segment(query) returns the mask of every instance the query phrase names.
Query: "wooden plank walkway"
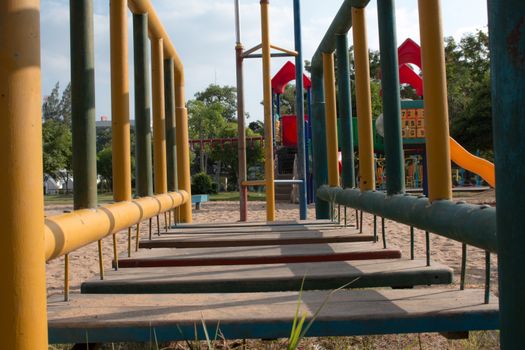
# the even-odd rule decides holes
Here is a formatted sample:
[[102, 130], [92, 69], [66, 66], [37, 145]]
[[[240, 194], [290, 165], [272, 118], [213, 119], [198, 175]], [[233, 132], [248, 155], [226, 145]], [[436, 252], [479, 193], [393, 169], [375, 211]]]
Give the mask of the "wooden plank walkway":
[[334, 230], [343, 232], [343, 230], [352, 229], [355, 233], [355, 228], [350, 226], [346, 228], [339, 225], [329, 224], [327, 225], [286, 225], [278, 226], [280, 225], [258, 226], [250, 227], [244, 226], [222, 227], [214, 228], [210, 227], [198, 228], [171, 229], [166, 232], [161, 230], [161, 235], [197, 234], [214, 234], [237, 233], [241, 233], [252, 234], [258, 232], [274, 232], [278, 233], [297, 232], [312, 231], [317, 232]]
[[297, 226], [295, 225], [304, 226], [329, 225], [341, 226], [335, 222], [328, 220], [290, 220], [288, 221], [275, 221], [271, 222], [261, 221], [239, 222], [223, 223], [212, 223], [186, 224], [180, 223], [173, 226], [173, 228], [178, 229], [191, 229], [214, 228], [212, 229], [221, 228], [248, 227], [285, 226]]
[[304, 290], [328, 290], [335, 289], [358, 278], [349, 288], [388, 287], [408, 288], [419, 285], [448, 284], [452, 282], [453, 273], [451, 269], [443, 265], [435, 263], [427, 268], [425, 260], [392, 259], [388, 260], [371, 260], [288, 264], [231, 266], [215, 266], [169, 267], [124, 269], [117, 271], [106, 271], [105, 280], [93, 279], [82, 283], [81, 288], [82, 293], [123, 293], [127, 294], [152, 293], [204, 293], [296, 291], [300, 289], [301, 283], [305, 277]]
[[245, 247], [184, 248], [180, 249], [162, 248], [140, 251], [132, 258], [119, 259], [119, 267], [127, 268], [136, 267], [188, 266], [271, 264], [311, 262], [382, 259], [396, 259], [402, 257], [399, 249], [378, 249], [378, 245], [374, 243], [331, 243], [329, 244], [306, 244]]
[[355, 232], [346, 230], [335, 230], [333, 231], [298, 231], [282, 233], [264, 232], [257, 231], [248, 235], [245, 233], [204, 234], [195, 235], [190, 233], [183, 234], [175, 236], [171, 235], [167, 236], [155, 237], [151, 240], [142, 240], [139, 244], [139, 248], [194, 248], [217, 247], [231, 247], [254, 246], [308, 244], [331, 243], [358, 242], [370, 242], [374, 240], [374, 236], [369, 234], [355, 234]]
[[[225, 339], [285, 338], [289, 336], [298, 298], [298, 292], [282, 292], [277, 293], [203, 294], [172, 294], [110, 295], [71, 295], [71, 301], [64, 303], [59, 295], [48, 301], [49, 343], [82, 343], [86, 342], [99, 343], [126, 341], [141, 342], [195, 339], [194, 325], [196, 325], [198, 339], [204, 340], [202, 319], [212, 337], [218, 324]], [[490, 304], [483, 304], [483, 290], [428, 289], [407, 290], [344, 290], [333, 294], [306, 336], [332, 336], [424, 332], [452, 332], [495, 329], [499, 328], [498, 299], [492, 296]], [[310, 317], [324, 301], [328, 293], [324, 291], [303, 292], [302, 308]]]

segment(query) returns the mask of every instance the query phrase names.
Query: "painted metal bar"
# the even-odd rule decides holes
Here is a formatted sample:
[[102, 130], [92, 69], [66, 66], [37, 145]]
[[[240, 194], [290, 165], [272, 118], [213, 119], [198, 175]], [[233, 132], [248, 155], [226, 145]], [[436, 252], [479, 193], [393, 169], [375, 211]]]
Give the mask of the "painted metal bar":
[[189, 195], [183, 191], [179, 191], [148, 197], [144, 197], [130, 201], [125, 201], [106, 205], [101, 207], [97, 210], [89, 209], [78, 210], [73, 212], [46, 218], [44, 230], [45, 246], [44, 252], [47, 260], [53, 259], [73, 251], [86, 245], [97, 241], [107, 236], [118, 232], [157, 215], [173, 209], [191, 201]]
[[[317, 190], [322, 186], [328, 182], [328, 167], [326, 155], [327, 154], [325, 116], [325, 97], [323, 79], [324, 76], [322, 66], [318, 68], [312, 64], [312, 113], [311, 117], [312, 131], [312, 145], [314, 188], [314, 192], [316, 215], [317, 219], [329, 219], [329, 200], [325, 201], [316, 196]], [[320, 56], [314, 56], [314, 59], [323, 62]]]
[[98, 240], [97, 242], [98, 248], [99, 267], [99, 275], [101, 280], [104, 280], [104, 262], [103, 255], [102, 240]]
[[148, 39], [148, 14], [133, 14], [133, 33], [134, 63], [135, 129], [135, 141], [136, 147], [135, 151], [136, 163], [136, 193], [138, 197], [149, 196], [153, 195], [153, 182], [151, 140], [151, 115], [150, 92], [150, 83]]
[[397, 259], [401, 258], [401, 252], [396, 249], [384, 250], [363, 251], [327, 254], [287, 256], [286, 255], [278, 256], [236, 257], [198, 258], [166, 258], [158, 259], [150, 258], [122, 259], [118, 261], [119, 268], [139, 268], [162, 267], [204, 266], [225, 265], [247, 265], [270, 264], [297, 263], [340, 261], [364, 260], [387, 259]]
[[414, 248], [414, 240], [415, 242], [414, 235], [414, 227], [412, 226], [410, 226], [410, 259], [413, 260], [415, 259]]
[[[271, 57], [274, 58], [293, 57], [298, 57], [295, 55], [293, 55], [285, 53], [271, 53]], [[252, 54], [248, 55], [243, 55], [243, 58], [249, 59], [252, 58], [261, 58], [263, 57], [262, 54]]]
[[342, 188], [351, 188], [355, 187], [354, 152], [353, 138], [352, 121], [351, 95], [350, 82], [350, 72], [348, 56], [348, 38], [347, 34], [337, 34], [336, 38], [338, 94], [339, 117], [341, 128], [341, 139], [342, 165]]
[[381, 69], [382, 74], [381, 81], [382, 86], [384, 129], [384, 143], [386, 168], [388, 173], [386, 180], [386, 187], [388, 195], [400, 194], [405, 192], [405, 176], [404, 169], [405, 165], [401, 129], [401, 113], [399, 73], [396, 31], [395, 6], [394, 0], [379, 0], [377, 3], [378, 14]]
[[165, 114], [164, 75], [163, 40], [154, 38], [150, 40], [151, 46], [152, 91], [153, 123], [153, 149], [154, 171], [154, 194], [167, 193], [166, 149], [166, 135], [165, 126], [166, 128]]
[[450, 157], [447, 92], [445, 67], [444, 46], [440, 0], [418, 0], [423, 79], [425, 95], [425, 122], [429, 196], [430, 201], [452, 199], [451, 161]]
[[525, 319], [522, 314], [525, 309], [525, 276], [522, 271], [525, 264], [525, 238], [523, 234], [523, 223], [522, 219], [525, 215], [525, 192], [521, 183], [525, 175], [525, 159], [522, 154], [525, 147], [525, 128], [524, 119], [525, 101], [523, 97], [525, 93], [524, 46], [525, 2], [517, 0], [501, 1], [489, 0], [488, 4], [491, 69], [492, 109], [496, 174], [497, 184], [496, 199], [497, 203], [498, 261], [501, 330], [500, 341], [501, 349], [518, 349], [525, 330]]
[[362, 191], [375, 190], [375, 185], [373, 143], [371, 94], [370, 89], [369, 62], [367, 36], [366, 31], [365, 8], [352, 8], [353, 35], [354, 45], [355, 78], [356, 84], [356, 102], [358, 118], [358, 125], [359, 163], [359, 187]]
[[176, 156], [176, 146], [175, 142], [176, 136], [175, 103], [174, 84], [174, 64], [173, 59], [169, 58], [164, 60], [164, 81], [165, 109], [166, 156], [167, 176], [167, 189], [169, 192], [178, 190], [178, 186], [177, 171], [176, 167], [177, 163]]
[[464, 290], [465, 288], [466, 274], [467, 254], [467, 244], [463, 243], [462, 246], [461, 268], [460, 273], [460, 290]]
[[235, 0], [235, 17], [236, 39], [236, 44], [235, 48], [236, 54], [236, 75], [237, 97], [237, 120], [238, 142], [238, 181], [240, 193], [240, 221], [247, 221], [247, 211], [248, 193], [247, 188], [242, 186], [243, 181], [247, 180], [246, 142], [246, 138], [244, 88], [243, 54], [244, 47], [241, 42], [240, 12], [239, 7], [239, 0]]
[[334, 198], [335, 202], [389, 219], [465, 243], [497, 254], [498, 248], [496, 234], [496, 209], [488, 206], [468, 204], [443, 200], [430, 203], [427, 198], [407, 195], [398, 195], [388, 196], [384, 193], [373, 191], [362, 192], [352, 189], [345, 189], [323, 186], [316, 194], [323, 199]]
[[490, 295], [491, 275], [491, 257], [490, 252], [485, 252], [485, 277], [484, 298], [484, 302], [485, 304], [489, 304], [490, 300]]
[[290, 56], [296, 57], [298, 56], [298, 52], [296, 51], [286, 49], [273, 44], [270, 44], [270, 47], [273, 49], [280, 51], [289, 55]]
[[304, 89], [303, 74], [304, 74], [302, 50], [301, 15], [301, 5], [300, 0], [294, 0], [294, 41], [295, 51], [297, 54], [295, 58], [296, 76], [296, 94], [295, 98], [297, 122], [297, 169], [299, 180], [303, 180], [299, 187], [299, 214], [300, 220], [307, 220], [307, 197], [306, 184], [307, 178], [305, 148], [305, 132]]
[[430, 233], [429, 231], [425, 231], [425, 239], [426, 261], [426, 266], [430, 266]]
[[93, 22], [93, 7], [92, 0], [81, 0], [77, 1], [70, 1], [70, 40], [71, 62], [71, 106], [72, 128], [72, 154], [73, 176], [75, 180], [74, 193], [74, 209], [96, 208], [97, 204], [96, 134], [95, 89]]
[[266, 196], [266, 221], [274, 221], [275, 215], [275, 205], [274, 176], [273, 140], [272, 135], [271, 97], [272, 95], [271, 87], [270, 64], [270, 47], [269, 0], [260, 0], [261, 24], [262, 45], [263, 63], [263, 82], [264, 104], [265, 148], [265, 162]]
[[325, 116], [327, 147], [327, 152], [326, 156], [328, 161], [328, 185], [334, 187], [339, 186], [338, 148], [337, 127], [337, 118], [336, 97], [335, 78], [334, 55], [333, 53], [323, 53], [324, 86], [325, 92]]
[[385, 218], [383, 217], [381, 217], [381, 228], [382, 234], [383, 248], [386, 249], [387, 247], [386, 237], [385, 222]]
[[111, 99], [112, 121], [112, 159], [113, 181], [113, 196], [115, 201], [127, 201], [131, 200], [131, 170], [130, 147], [130, 126], [129, 103], [128, 55], [128, 49], [127, 0], [112, 0], [110, 3], [110, 42], [111, 64]]
[[2, 62], [0, 69], [0, 117], [2, 124], [0, 131], [0, 160], [3, 170], [0, 174], [1, 183], [5, 184], [0, 197], [0, 271], [3, 286], [0, 290], [0, 334], [4, 348], [24, 350], [35, 349], [44, 349], [48, 346], [46, 302], [46, 293], [44, 243], [39, 237], [44, 227], [44, 216], [42, 182], [43, 177], [42, 164], [42, 136], [40, 48], [40, 0], [5, 0], [0, 7], [0, 55]]

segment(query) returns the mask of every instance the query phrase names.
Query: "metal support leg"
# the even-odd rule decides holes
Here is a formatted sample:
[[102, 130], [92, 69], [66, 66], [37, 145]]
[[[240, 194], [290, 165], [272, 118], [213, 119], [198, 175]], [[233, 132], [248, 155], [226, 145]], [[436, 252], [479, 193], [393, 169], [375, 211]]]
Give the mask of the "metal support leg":
[[462, 255], [461, 262], [460, 281], [460, 290], [464, 290], [465, 288], [466, 273], [467, 253], [467, 246], [464, 242], [462, 245]]
[[414, 260], [414, 227], [412, 226], [410, 226], [410, 252], [411, 260]]

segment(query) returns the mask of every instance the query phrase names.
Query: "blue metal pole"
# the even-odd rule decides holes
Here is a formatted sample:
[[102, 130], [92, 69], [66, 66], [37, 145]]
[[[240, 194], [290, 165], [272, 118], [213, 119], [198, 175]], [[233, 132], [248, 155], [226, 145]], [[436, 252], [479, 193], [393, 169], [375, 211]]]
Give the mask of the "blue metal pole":
[[[324, 84], [323, 79], [324, 75], [322, 65], [316, 64], [312, 64], [312, 114], [311, 118], [312, 128], [312, 143], [313, 163], [314, 185], [314, 190], [316, 213], [316, 219], [330, 219], [330, 207], [328, 202], [317, 197], [317, 189], [328, 183], [328, 169], [326, 153], [327, 146], [326, 141], [325, 112], [325, 101]], [[320, 55], [314, 57], [315, 60], [321, 60]]]
[[294, 0], [294, 28], [295, 50], [298, 54], [295, 58], [296, 74], [296, 103], [297, 133], [298, 137], [297, 144], [297, 168], [299, 179], [303, 181], [299, 186], [299, 195], [300, 217], [301, 220], [307, 220], [306, 176], [305, 145], [304, 120], [304, 99], [303, 68], [302, 49], [301, 26], [300, 0]]
[[311, 129], [312, 108], [311, 93], [312, 90], [311, 87], [307, 91], [307, 99], [308, 117], [308, 121], [306, 122], [305, 139], [305, 146], [307, 177], [307, 194], [308, 204], [313, 203], [315, 200], [313, 194], [313, 183], [312, 172], [310, 166], [310, 162], [309, 149], [312, 141], [311, 140], [312, 136]]
[[395, 9], [394, 0], [377, 0], [378, 12], [379, 36], [382, 78], [384, 127], [384, 145], [387, 176], [387, 181], [386, 186], [388, 195], [400, 194], [405, 192], [404, 158], [402, 141], [401, 128], [399, 78], [399, 71], [397, 49], [396, 32]]
[[523, 314], [525, 307], [525, 275], [522, 270], [525, 265], [525, 239], [522, 219], [525, 215], [525, 192], [522, 187], [525, 176], [525, 158], [522, 153], [525, 148], [525, 98], [525, 70], [524, 66], [525, 48], [525, 25], [524, 21], [525, 5], [524, 0], [488, 0], [488, 15], [491, 67], [492, 108], [495, 162], [497, 185], [496, 197], [497, 205], [496, 217], [497, 233], [499, 281], [499, 296], [501, 327], [500, 339], [501, 349], [520, 349], [525, 328], [525, 318]]
[[337, 34], [336, 39], [337, 65], [338, 83], [338, 94], [339, 116], [341, 128], [342, 162], [342, 184], [343, 188], [351, 188], [355, 187], [354, 156], [351, 103], [350, 80], [350, 73], [348, 57], [348, 39], [347, 34]]

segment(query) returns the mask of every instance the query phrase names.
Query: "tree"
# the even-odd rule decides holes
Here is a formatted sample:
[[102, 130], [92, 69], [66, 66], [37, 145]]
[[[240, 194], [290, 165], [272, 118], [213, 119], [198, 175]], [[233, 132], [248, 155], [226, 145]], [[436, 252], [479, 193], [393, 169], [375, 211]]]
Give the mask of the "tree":
[[62, 93], [62, 97], [60, 103], [60, 112], [61, 118], [65, 124], [69, 127], [71, 127], [72, 120], [71, 103], [71, 83], [69, 83]]
[[449, 113], [450, 121], [450, 132], [454, 138], [472, 152], [479, 150], [483, 152], [491, 152], [493, 147], [492, 140], [492, 123], [490, 77], [490, 66], [488, 40], [488, 35], [479, 29], [477, 32], [465, 35], [458, 43], [451, 37], [445, 39], [446, 46], [445, 51], [447, 75]]
[[222, 86], [214, 84], [210, 84], [205, 90], [201, 92], [197, 92], [195, 95], [195, 99], [202, 102], [208, 106], [219, 104], [222, 108], [222, 115], [228, 122], [236, 120], [237, 102], [236, 88], [231, 86]]
[[262, 121], [258, 120], [249, 123], [248, 128], [255, 134], [259, 136], [263, 136], [264, 134], [264, 124]]
[[57, 82], [49, 95], [44, 98], [44, 102], [42, 106], [43, 121], [53, 120], [57, 121], [61, 119], [61, 115], [62, 111], [61, 105], [59, 97], [59, 82]]
[[56, 177], [60, 177], [60, 171], [64, 170], [67, 172], [71, 170], [72, 144], [72, 137], [70, 129], [63, 123], [59, 121], [51, 119], [43, 123], [42, 127], [43, 147], [43, 169], [45, 174], [51, 175]]
[[107, 188], [110, 189], [112, 188], [112, 151], [111, 147], [107, 147], [100, 151], [97, 155], [97, 171], [107, 185]]

